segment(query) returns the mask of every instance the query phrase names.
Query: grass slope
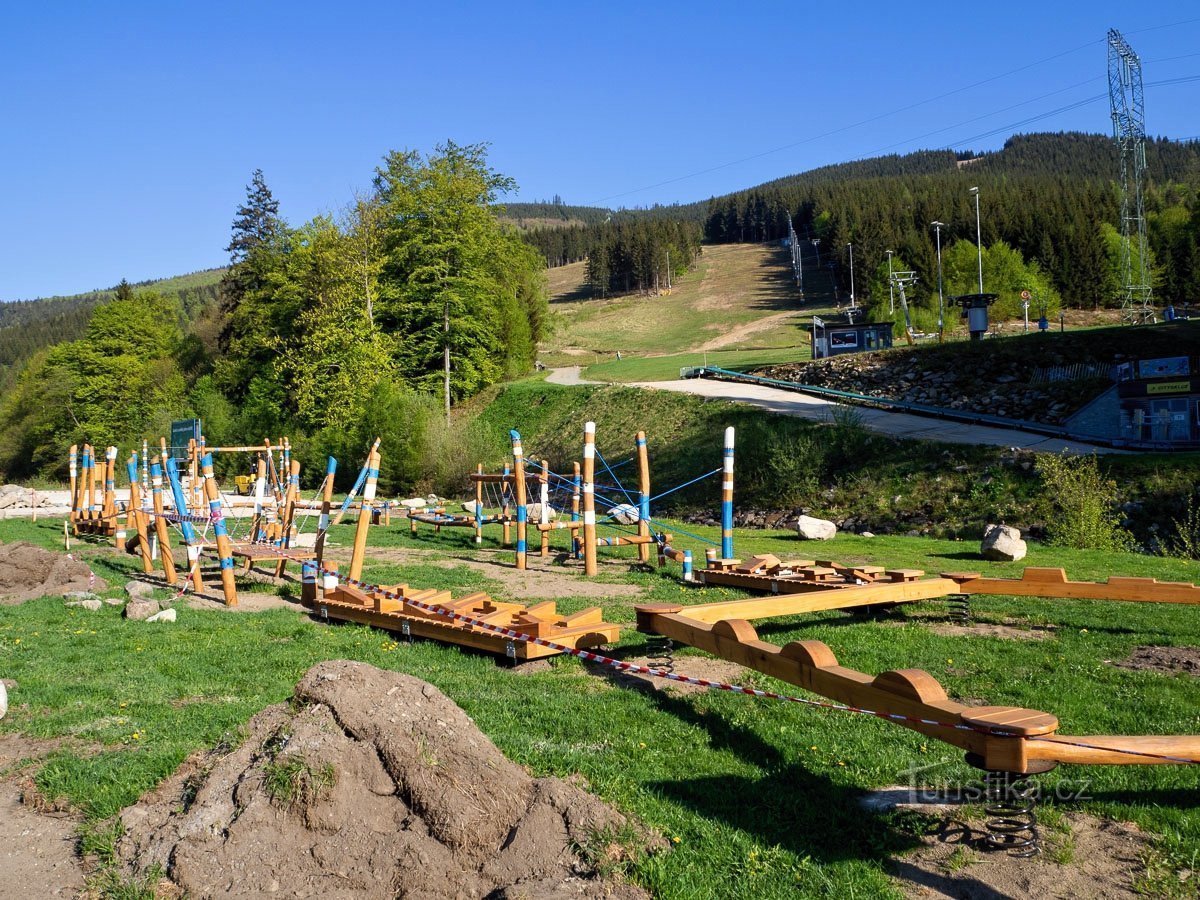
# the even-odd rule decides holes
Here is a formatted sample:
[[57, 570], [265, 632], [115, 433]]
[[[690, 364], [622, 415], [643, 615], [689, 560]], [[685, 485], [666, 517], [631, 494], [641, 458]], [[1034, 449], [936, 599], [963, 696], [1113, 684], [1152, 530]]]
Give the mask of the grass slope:
[[[66, 797], [85, 812], [91, 829], [166, 776], [193, 750], [237, 741], [238, 728], [260, 707], [286, 699], [303, 670], [320, 659], [356, 658], [431, 681], [461, 705], [508, 756], [537, 774], [584, 775], [595, 792], [664, 833], [672, 851], [628, 864], [628, 875], [665, 898], [899, 896], [886, 873], [888, 858], [912, 846], [920, 822], [904, 816], [865, 817], [856, 803], [863, 790], [904, 780], [909, 767], [934, 764], [931, 777], [957, 783], [974, 777], [955, 750], [882, 721], [718, 693], [680, 694], [631, 690], [570, 658], [521, 676], [487, 658], [425, 641], [409, 645], [363, 626], [320, 624], [290, 609], [240, 614], [183, 608], [178, 625], [157, 627], [122, 620], [114, 608], [91, 614], [48, 599], [0, 609], [0, 667], [18, 685], [1, 729], [67, 741], [37, 776], [45, 795]], [[837, 612], [794, 617], [760, 626], [763, 639], [779, 644], [800, 638], [826, 641], [844, 664], [872, 673], [902, 666], [926, 668], [954, 695], [1049, 710], [1061, 717], [1064, 733], [1185, 733], [1197, 730], [1194, 680], [1112, 667], [1138, 644], [1200, 644], [1194, 611], [1168, 606], [975, 598], [975, 615], [983, 620], [1056, 627], [1044, 642], [939, 634], [930, 628], [945, 617], [940, 603], [902, 607], [875, 621]], [[1200, 849], [1200, 818], [1195, 807], [1200, 768], [1160, 767], [1064, 768], [1038, 778], [1048, 793], [1085, 788], [1087, 810], [1140, 824], [1156, 833], [1159, 872], [1184, 867]], [[371, 532], [371, 547], [419, 546], [430, 552], [427, 564], [401, 566], [372, 560], [365, 578], [508, 595], [504, 584], [455, 562], [474, 551], [467, 530], [423, 531], [414, 542], [403, 527]], [[839, 537], [821, 550], [839, 558], [934, 569], [964, 567], [965, 544], [948, 541]], [[1034, 545], [1029, 563], [1065, 565], [1076, 578], [1121, 573], [1192, 578], [1189, 566], [1134, 556], [1051, 551]], [[636, 584], [647, 601], [689, 602], [739, 596], [738, 592], [683, 590], [669, 574], [609, 568], [598, 580]], [[136, 563], [106, 547], [84, 546], [80, 551], [101, 576], [119, 585]], [[786, 533], [738, 534], [738, 553], [771, 552], [792, 557], [804, 549]], [[54, 523], [2, 522], [0, 540], [28, 539], [51, 548], [61, 540]], [[644, 653], [644, 636], [625, 630], [616, 655]], [[631, 623], [630, 600], [604, 601], [608, 619]], [[798, 689], [749, 672], [747, 684], [794, 694]], [[676, 668], [686, 673], [700, 655], [686, 649], [677, 655]], [[350, 541], [350, 526], [339, 526], [331, 538], [343, 546]], [[1017, 567], [974, 563], [997, 573], [1014, 573]], [[566, 596], [562, 608], [576, 609], [589, 601]], [[697, 529], [701, 538], [716, 539], [715, 529]]]

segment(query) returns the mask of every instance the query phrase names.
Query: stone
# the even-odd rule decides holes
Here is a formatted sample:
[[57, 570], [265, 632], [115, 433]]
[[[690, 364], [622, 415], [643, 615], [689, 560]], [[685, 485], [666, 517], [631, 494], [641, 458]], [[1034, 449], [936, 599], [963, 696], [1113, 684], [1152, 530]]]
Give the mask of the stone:
[[837, 535], [837, 527], [833, 522], [801, 514], [797, 521], [797, 533], [801, 540], [831, 540]]
[[123, 615], [126, 619], [135, 620], [146, 620], [160, 612], [161, 607], [157, 601], [150, 599], [134, 598], [129, 600], [124, 609]]
[[177, 619], [177, 611], [173, 608], [168, 608], [151, 616], [144, 620], [148, 623], [174, 623]]
[[154, 586], [145, 582], [133, 580], [126, 583], [124, 588], [128, 596], [132, 599], [139, 599], [151, 597]]
[[608, 511], [608, 517], [613, 521], [619, 524], [628, 525], [637, 524], [640, 518], [639, 512], [637, 507], [631, 504], [618, 504]]
[[400, 505], [407, 509], [414, 510], [423, 509], [427, 506], [425, 498], [410, 498], [408, 499], [403, 499], [399, 501]]
[[475, 514], [478, 505], [477, 501], [471, 500], [461, 504], [461, 510], [469, 514]]
[[3, 682], [0, 682], [0, 720], [7, 714], [8, 704], [7, 690]]
[[69, 591], [62, 594], [63, 599], [67, 601], [67, 605], [84, 601], [93, 600], [99, 600], [100, 598], [97, 594], [87, 591]]
[[80, 608], [94, 612], [98, 611], [103, 607], [103, 602], [98, 598], [94, 599], [89, 599], [69, 601], [65, 605], [66, 607], [75, 608]]
[[[542, 521], [542, 504], [538, 502], [527, 505], [527, 518], [530, 523], [538, 523]], [[553, 522], [559, 513], [551, 506], [547, 505], [546, 510], [546, 522]]]
[[1027, 553], [1027, 546], [1025, 541], [1021, 539], [1021, 533], [1017, 528], [1005, 525], [990, 524], [986, 527], [980, 550], [981, 555], [986, 559], [996, 561], [1016, 561], [1025, 557]]
[[868, 531], [863, 531], [859, 533], [859, 537], [868, 538], [875, 538], [875, 533]]

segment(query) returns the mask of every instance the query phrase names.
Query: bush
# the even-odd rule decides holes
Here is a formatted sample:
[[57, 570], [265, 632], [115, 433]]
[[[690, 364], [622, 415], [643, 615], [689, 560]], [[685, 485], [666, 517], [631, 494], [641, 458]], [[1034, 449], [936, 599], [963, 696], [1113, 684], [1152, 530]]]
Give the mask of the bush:
[[1036, 464], [1045, 492], [1043, 501], [1047, 507], [1047, 531], [1050, 544], [1064, 547], [1113, 551], [1127, 551], [1137, 549], [1132, 535], [1120, 526], [1115, 510], [1117, 499], [1116, 482], [1101, 475], [1096, 455], [1078, 456], [1064, 452], [1058, 455], [1046, 454], [1039, 456]]

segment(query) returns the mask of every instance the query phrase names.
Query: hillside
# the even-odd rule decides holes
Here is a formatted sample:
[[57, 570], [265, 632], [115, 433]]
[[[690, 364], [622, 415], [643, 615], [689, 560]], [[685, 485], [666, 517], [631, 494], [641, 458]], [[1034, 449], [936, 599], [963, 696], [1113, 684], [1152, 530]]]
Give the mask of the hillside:
[[[112, 298], [115, 287], [73, 295], [0, 302], [0, 388], [9, 383], [27, 359], [40, 350], [61, 342], [74, 340], [81, 336], [96, 306]], [[158, 279], [145, 280], [134, 284], [134, 288], [155, 290], [178, 302], [181, 314], [187, 322], [196, 318], [216, 300], [217, 287], [225, 270], [218, 268]]]

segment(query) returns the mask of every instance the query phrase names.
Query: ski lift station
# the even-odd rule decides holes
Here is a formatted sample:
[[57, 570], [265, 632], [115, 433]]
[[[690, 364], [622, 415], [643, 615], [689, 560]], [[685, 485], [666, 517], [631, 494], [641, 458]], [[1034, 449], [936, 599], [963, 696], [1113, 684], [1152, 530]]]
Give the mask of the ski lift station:
[[894, 322], [828, 322], [814, 315], [811, 331], [812, 349], [812, 359], [819, 359], [837, 355], [890, 348], [893, 343], [893, 334]]

